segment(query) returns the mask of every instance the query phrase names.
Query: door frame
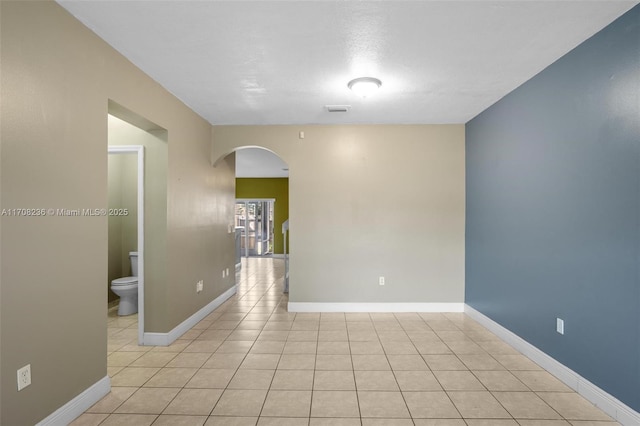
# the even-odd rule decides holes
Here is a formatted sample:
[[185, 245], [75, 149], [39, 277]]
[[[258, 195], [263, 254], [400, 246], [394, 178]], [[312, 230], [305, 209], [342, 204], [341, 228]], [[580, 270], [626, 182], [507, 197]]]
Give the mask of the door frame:
[[108, 155], [133, 154], [137, 155], [137, 236], [138, 268], [138, 345], [144, 345], [144, 267], [145, 263], [144, 258], [144, 171], [144, 146], [140, 145], [110, 145], [108, 148]]

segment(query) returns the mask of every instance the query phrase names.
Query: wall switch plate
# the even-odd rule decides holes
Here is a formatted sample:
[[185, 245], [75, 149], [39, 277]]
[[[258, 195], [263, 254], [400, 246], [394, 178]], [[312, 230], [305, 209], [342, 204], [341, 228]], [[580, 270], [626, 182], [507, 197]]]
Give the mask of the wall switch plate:
[[226, 275], [228, 278], [229, 274], [229, 268], [226, 268]]
[[31, 384], [31, 375], [30, 364], [29, 364], [17, 370], [17, 386], [18, 392]]
[[380, 286], [384, 286], [385, 284], [385, 278], [384, 276], [380, 276], [379, 279], [379, 284]]
[[564, 320], [557, 318], [556, 330], [559, 334], [564, 335]]

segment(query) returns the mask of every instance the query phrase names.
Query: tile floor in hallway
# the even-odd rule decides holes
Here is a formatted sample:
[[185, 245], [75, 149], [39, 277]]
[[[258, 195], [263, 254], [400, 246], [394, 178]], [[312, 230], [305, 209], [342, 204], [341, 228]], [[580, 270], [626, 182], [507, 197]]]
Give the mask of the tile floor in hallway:
[[238, 293], [168, 347], [137, 347], [137, 318], [109, 316], [108, 373], [112, 379], [112, 392], [74, 421], [72, 425], [268, 426], [357, 426], [611, 426], [619, 424], [464, 314], [382, 313], [287, 313], [287, 296], [282, 294], [283, 260], [251, 258], [243, 261], [243, 268], [237, 276]]

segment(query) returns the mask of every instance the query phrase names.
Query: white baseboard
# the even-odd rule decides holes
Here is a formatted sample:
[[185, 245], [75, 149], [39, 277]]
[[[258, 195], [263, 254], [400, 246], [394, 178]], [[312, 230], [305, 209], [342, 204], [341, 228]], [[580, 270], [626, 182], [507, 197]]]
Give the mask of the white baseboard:
[[110, 378], [107, 376], [104, 377], [50, 415], [35, 425], [38, 426], [53, 426], [66, 425], [70, 423], [110, 392], [111, 389]]
[[606, 413], [624, 426], [635, 426], [640, 425], [640, 414], [616, 398], [592, 383], [583, 377], [496, 322], [468, 305], [464, 305], [464, 312], [472, 318], [491, 331], [512, 347], [535, 362]]
[[173, 329], [167, 333], [144, 332], [143, 345], [148, 346], [168, 346], [189, 330], [237, 292], [237, 285], [235, 285], [202, 308]]
[[289, 312], [374, 312], [378, 313], [409, 312], [464, 312], [464, 303], [326, 303], [304, 302], [288, 302], [288, 308]]

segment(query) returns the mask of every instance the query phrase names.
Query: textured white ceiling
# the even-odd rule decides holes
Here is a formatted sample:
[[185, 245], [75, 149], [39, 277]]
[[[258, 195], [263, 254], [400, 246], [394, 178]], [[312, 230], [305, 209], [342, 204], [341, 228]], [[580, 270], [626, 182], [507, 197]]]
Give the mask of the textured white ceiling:
[[[638, 1], [513, 1], [284, 1], [127, 1], [59, 0], [60, 4], [145, 72], [213, 124], [452, 123], [466, 122], [631, 8]], [[347, 81], [358, 76], [373, 76], [382, 80], [382, 89], [374, 96], [362, 101], [347, 89]], [[328, 104], [345, 104], [353, 106], [347, 113], [329, 113], [323, 107]]]

